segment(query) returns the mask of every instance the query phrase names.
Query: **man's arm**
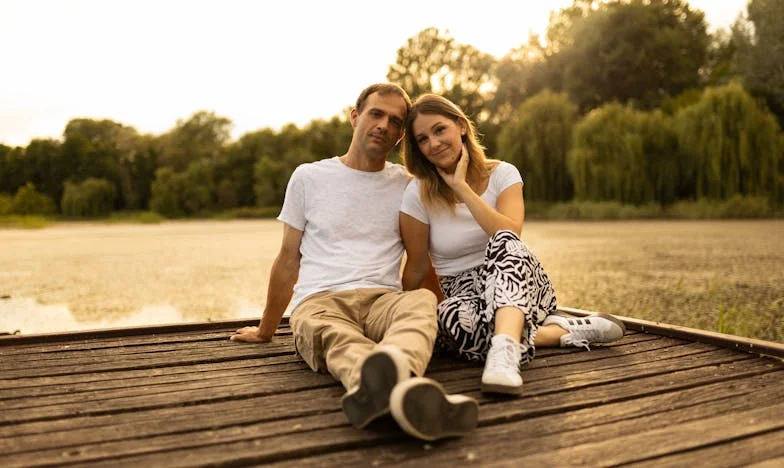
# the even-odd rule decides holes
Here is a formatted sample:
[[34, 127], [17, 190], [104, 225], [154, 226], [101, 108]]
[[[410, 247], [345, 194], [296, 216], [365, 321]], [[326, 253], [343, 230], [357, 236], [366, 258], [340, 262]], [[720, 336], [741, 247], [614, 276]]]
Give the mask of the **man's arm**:
[[292, 227], [285, 223], [281, 248], [272, 265], [268, 287], [267, 300], [261, 320], [258, 327], [245, 327], [238, 330], [230, 339], [235, 341], [259, 343], [272, 341], [271, 340], [293, 295], [293, 288], [297, 280], [300, 266], [300, 248], [303, 232]]

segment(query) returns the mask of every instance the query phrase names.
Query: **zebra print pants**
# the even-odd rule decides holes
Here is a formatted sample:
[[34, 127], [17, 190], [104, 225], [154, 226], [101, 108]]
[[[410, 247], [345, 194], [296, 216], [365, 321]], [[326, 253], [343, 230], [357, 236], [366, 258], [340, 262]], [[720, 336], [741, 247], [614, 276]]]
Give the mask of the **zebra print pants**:
[[496, 232], [489, 240], [483, 264], [451, 276], [442, 278], [439, 284], [446, 298], [438, 306], [438, 319], [439, 331], [437, 348], [441, 351], [456, 352], [460, 357], [473, 361], [485, 361], [494, 331], [495, 314], [497, 309], [508, 306], [515, 307], [523, 312], [525, 323], [521, 343], [523, 351], [520, 365], [531, 361], [535, 353], [534, 341], [538, 327], [548, 315], [556, 310], [556, 298], [552, 284], [536, 257], [512, 231], [505, 230]]

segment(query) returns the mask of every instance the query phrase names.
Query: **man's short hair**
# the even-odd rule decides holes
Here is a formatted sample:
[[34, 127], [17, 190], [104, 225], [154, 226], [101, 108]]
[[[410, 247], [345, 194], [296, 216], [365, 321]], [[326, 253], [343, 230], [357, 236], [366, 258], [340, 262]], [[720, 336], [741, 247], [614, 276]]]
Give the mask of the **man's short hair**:
[[395, 94], [403, 98], [406, 104], [406, 117], [411, 109], [412, 105], [410, 97], [403, 88], [398, 85], [390, 83], [378, 83], [369, 86], [362, 91], [357, 99], [355, 107], [358, 114], [362, 112], [368, 97], [372, 94], [376, 92], [381, 95]]

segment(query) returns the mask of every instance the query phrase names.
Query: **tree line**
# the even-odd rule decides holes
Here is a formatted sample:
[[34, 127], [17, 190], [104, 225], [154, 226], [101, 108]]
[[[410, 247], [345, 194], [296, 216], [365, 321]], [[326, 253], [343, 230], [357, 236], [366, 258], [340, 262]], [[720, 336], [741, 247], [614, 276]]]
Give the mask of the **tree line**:
[[[415, 96], [427, 92], [441, 93], [458, 104], [477, 122], [490, 156], [515, 163], [526, 182], [526, 200], [546, 202], [577, 200], [666, 205], [681, 200], [725, 200], [735, 197], [756, 197], [778, 209], [784, 204], [784, 52], [784, 0], [753, 0], [730, 29], [708, 34], [703, 13], [682, 0], [575, 0], [571, 6], [552, 13], [544, 39], [534, 35], [500, 59], [454, 40], [447, 32], [429, 27], [405, 42], [386, 76]], [[190, 216], [236, 209], [280, 206], [290, 174], [298, 164], [344, 153], [352, 136], [346, 112], [327, 120], [314, 120], [301, 128], [290, 123], [278, 131], [266, 128], [244, 134], [236, 142], [230, 139], [231, 120], [208, 111], [199, 111], [161, 135], [140, 134], [134, 128], [111, 120], [71, 119], [60, 139], [34, 139], [25, 147], [0, 146], [0, 214], [59, 214], [72, 217], [98, 217], [117, 211], [151, 210], [168, 217]]]

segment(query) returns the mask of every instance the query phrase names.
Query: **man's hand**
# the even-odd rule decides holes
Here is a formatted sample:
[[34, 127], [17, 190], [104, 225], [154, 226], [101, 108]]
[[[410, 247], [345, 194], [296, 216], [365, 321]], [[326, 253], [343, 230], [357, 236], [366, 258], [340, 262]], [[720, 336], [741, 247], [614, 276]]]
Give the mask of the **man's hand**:
[[251, 343], [263, 343], [270, 342], [272, 338], [262, 338], [260, 335], [260, 331], [259, 327], [255, 326], [249, 326], [238, 329], [235, 334], [230, 337], [230, 341], [244, 342]]

